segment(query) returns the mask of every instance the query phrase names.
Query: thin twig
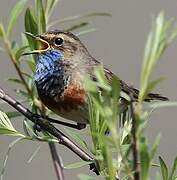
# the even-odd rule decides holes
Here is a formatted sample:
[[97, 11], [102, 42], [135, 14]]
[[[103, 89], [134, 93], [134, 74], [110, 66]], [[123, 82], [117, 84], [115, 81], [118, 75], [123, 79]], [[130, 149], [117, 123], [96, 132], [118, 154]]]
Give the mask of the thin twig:
[[51, 153], [54, 166], [57, 177], [58, 180], [64, 180], [63, 166], [62, 161], [60, 157], [57, 153], [55, 144], [52, 142], [50, 142], [49, 145]]
[[71, 140], [64, 134], [59, 130], [56, 128], [46, 120], [41, 117], [37, 116], [34, 115], [30, 110], [25, 107], [20, 103], [13, 98], [7, 94], [0, 88], [0, 99], [4, 100], [6, 102], [13, 107], [18, 111], [23, 114], [23, 115], [34, 123], [35, 123], [43, 130], [48, 132], [58, 139], [59, 143], [67, 147], [77, 155], [83, 160], [92, 162], [90, 165], [90, 169], [94, 171], [96, 174], [100, 174], [99, 173], [96, 166], [95, 161], [91, 156], [79, 147]]
[[131, 114], [132, 120], [132, 132], [131, 130], [132, 136], [132, 143], [133, 159], [133, 168], [134, 176], [134, 180], [139, 180], [140, 178], [139, 170], [138, 159], [138, 154], [137, 139], [137, 123], [136, 118], [134, 113], [133, 100], [132, 96], [130, 95], [131, 100], [130, 107]]
[[28, 86], [28, 85], [24, 77], [23, 78], [23, 74], [20, 69], [17, 63], [17, 61], [13, 52], [12, 53], [12, 49], [11, 49], [9, 40], [5, 38], [4, 41], [5, 46], [8, 54], [16, 70], [18, 75], [22, 82], [28, 93], [29, 95], [30, 93], [31, 98], [32, 96], [33, 98], [32, 93], [29, 87]]

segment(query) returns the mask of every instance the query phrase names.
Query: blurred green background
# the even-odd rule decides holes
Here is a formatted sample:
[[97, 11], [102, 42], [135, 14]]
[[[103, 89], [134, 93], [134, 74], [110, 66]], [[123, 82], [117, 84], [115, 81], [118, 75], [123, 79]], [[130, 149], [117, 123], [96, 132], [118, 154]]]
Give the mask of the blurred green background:
[[[103, 0], [99, 1], [91, 0], [60, 0], [51, 19], [56, 19], [79, 14], [96, 11], [110, 12], [113, 17], [98, 17], [91, 21], [93, 27], [97, 28], [97, 31], [81, 37], [81, 39], [88, 48], [91, 54], [97, 59], [103, 62], [105, 66], [109, 68], [122, 79], [139, 88], [139, 80], [144, 47], [147, 35], [151, 26], [152, 18], [154, 17], [162, 10], [164, 11], [166, 16], [170, 18], [172, 17], [177, 20], [177, 5], [175, 1], [169, 0], [151, 0], [147, 1], [135, 0], [130, 1], [126, 0], [122, 1], [118, 0]], [[14, 179], [15, 180], [41, 179], [45, 180], [50, 179], [56, 179], [49, 151], [48, 145], [44, 143], [40, 144], [41, 148], [38, 154], [30, 164], [26, 162], [39, 145], [39, 143], [23, 141], [18, 144], [12, 149], [10, 157], [8, 161], [4, 178], [6, 180]], [[167, 108], [156, 111], [149, 120], [147, 132], [148, 137], [153, 140], [156, 135], [161, 132], [162, 136], [158, 152], [169, 164], [175, 157], [177, 153], [176, 131], [177, 125], [177, 112], [175, 108]], [[177, 65], [177, 39], [166, 52], [156, 71], [156, 75], [165, 77], [166, 79], [158, 87], [157, 91], [167, 96], [172, 100], [177, 100], [177, 73], [176, 69]], [[15, 97], [15, 93], [13, 92], [14, 84], [6, 81], [8, 77], [16, 76], [15, 72], [8, 57], [5, 53], [0, 52], [0, 85], [11, 94]], [[10, 11], [18, 0], [0, 0], [0, 18], [3, 22], [7, 22]], [[59, 152], [63, 159], [64, 164], [68, 164], [80, 160], [71, 152], [62, 146], [57, 145]], [[88, 170], [88, 167], [83, 168], [72, 170], [65, 170], [65, 179], [78, 179], [77, 174], [79, 173], [94, 174]], [[7, 151], [8, 145], [14, 138], [10, 137], [0, 137], [0, 161], [4, 158], [5, 152]], [[23, 13], [16, 24], [12, 37], [17, 40], [20, 38], [21, 32], [24, 32], [23, 17]], [[22, 122], [19, 118], [14, 120], [14, 123], [17, 128], [22, 128]], [[87, 139], [87, 130], [82, 130], [81, 132]], [[56, 26], [52, 29], [61, 29], [65, 26]], [[94, 179], [99, 179], [96, 175]], [[29, 4], [34, 1], [30, 0]]]

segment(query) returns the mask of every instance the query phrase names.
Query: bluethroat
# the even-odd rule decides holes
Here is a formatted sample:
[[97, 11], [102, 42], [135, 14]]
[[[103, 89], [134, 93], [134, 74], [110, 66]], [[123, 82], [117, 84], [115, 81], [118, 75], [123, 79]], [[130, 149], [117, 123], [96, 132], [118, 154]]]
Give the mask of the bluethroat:
[[[94, 67], [100, 66], [100, 62], [99, 62], [91, 56], [87, 49], [79, 39], [79, 38], [70, 32], [66, 32], [55, 30], [46, 32], [40, 35], [34, 37], [41, 42], [43, 48], [39, 50], [33, 51], [27, 54], [37, 53], [37, 60], [36, 71], [34, 75], [34, 78], [38, 93], [39, 97], [44, 105], [55, 113], [65, 118], [76, 122], [84, 125], [89, 123], [88, 106], [87, 97], [85, 89], [83, 84], [85, 75], [87, 74], [91, 77], [94, 77]], [[134, 99], [137, 100], [139, 91], [131, 86], [127, 85], [124, 81], [120, 80], [121, 90], [128, 94], [132, 94]], [[149, 93], [146, 101], [155, 100], [168, 100], [167, 98], [157, 94]], [[104, 67], [104, 72], [109, 82], [114, 75], [111, 71]]]

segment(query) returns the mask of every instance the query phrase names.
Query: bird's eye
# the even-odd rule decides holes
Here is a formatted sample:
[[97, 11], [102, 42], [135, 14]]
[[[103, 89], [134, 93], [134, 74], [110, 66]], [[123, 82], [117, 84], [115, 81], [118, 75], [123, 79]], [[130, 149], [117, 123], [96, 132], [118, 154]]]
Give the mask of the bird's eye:
[[62, 45], [64, 40], [63, 39], [59, 37], [58, 39], [57, 37], [54, 41], [55, 45], [58, 46]]

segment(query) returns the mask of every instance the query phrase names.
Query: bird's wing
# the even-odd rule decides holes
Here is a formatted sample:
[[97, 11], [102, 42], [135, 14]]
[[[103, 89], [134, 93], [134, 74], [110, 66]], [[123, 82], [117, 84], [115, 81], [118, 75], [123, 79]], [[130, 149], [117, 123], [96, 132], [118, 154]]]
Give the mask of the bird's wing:
[[[129, 95], [131, 94], [136, 102], [137, 98], [138, 100], [139, 90], [129, 85], [122, 80], [120, 79], [119, 78], [121, 90], [124, 92]], [[149, 93], [146, 99], [144, 100], [147, 101], [156, 100], [167, 101], [168, 99], [168, 98], [163, 96], [159, 94], [153, 93]], [[118, 77], [115, 74], [105, 67], [104, 68], [105, 75], [109, 82], [111, 82], [111, 81], [113, 77]], [[94, 60], [95, 66], [97, 66], [101, 64], [96, 60]], [[96, 80], [95, 76], [93, 79]]]

